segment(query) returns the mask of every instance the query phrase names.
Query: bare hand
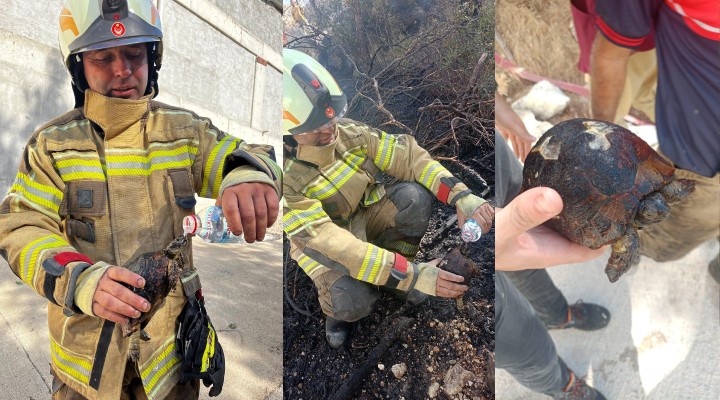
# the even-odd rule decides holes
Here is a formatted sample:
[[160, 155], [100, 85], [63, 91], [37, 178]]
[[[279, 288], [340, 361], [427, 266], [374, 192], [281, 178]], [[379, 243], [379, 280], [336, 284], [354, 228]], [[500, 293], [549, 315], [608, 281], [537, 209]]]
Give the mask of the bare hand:
[[496, 92], [495, 98], [496, 116], [496, 126], [499, 132], [512, 146], [513, 151], [520, 161], [524, 162], [528, 153], [529, 153], [536, 138], [529, 133], [521, 119], [515, 112], [507, 101]]
[[455, 282], [462, 282], [464, 278], [463, 277], [444, 270], [440, 270], [436, 282], [436, 297], [454, 298], [460, 296], [470, 288], [467, 286]]
[[250, 243], [264, 238], [267, 227], [272, 226], [277, 218], [279, 207], [279, 200], [275, 189], [269, 184], [257, 182], [250, 182], [236, 185], [227, 188], [223, 191], [222, 198], [215, 203], [221, 203], [224, 215], [228, 222], [228, 226], [233, 234], [238, 235], [244, 234], [244, 240]]
[[120, 283], [123, 282], [137, 288], [142, 288], [145, 284], [145, 280], [139, 275], [125, 268], [114, 266], [108, 268], [99, 281], [95, 292], [93, 296], [92, 311], [96, 316], [122, 324], [127, 324], [130, 318], [135, 318], [139, 317], [141, 313], [149, 310], [150, 306], [149, 302]]
[[[476, 209], [473, 214], [472, 218], [479, 224], [481, 228], [483, 233], [488, 233], [492, 226], [493, 221], [495, 214], [495, 210], [493, 206], [489, 203], [485, 203]], [[461, 230], [467, 220], [464, 215], [459, 208], [457, 210], [458, 224]]]
[[495, 237], [495, 269], [500, 270], [511, 271], [516, 270], [545, 268], [556, 265], [582, 262], [596, 258], [603, 254], [607, 246], [594, 250], [585, 247], [568, 240], [552, 229], [540, 225], [562, 211], [563, 205], [562, 200], [557, 192], [550, 188], [544, 187], [536, 187], [520, 194], [505, 208], [498, 209]]

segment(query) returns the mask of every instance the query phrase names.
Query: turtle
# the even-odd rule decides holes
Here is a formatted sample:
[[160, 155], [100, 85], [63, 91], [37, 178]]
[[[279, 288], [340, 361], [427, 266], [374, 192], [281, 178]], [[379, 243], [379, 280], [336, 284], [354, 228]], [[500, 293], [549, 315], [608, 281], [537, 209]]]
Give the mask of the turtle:
[[694, 190], [695, 181], [687, 179], [676, 179], [674, 166], [628, 129], [608, 122], [579, 118], [561, 122], [544, 133], [533, 147], [525, 161], [521, 191], [540, 186], [551, 187], [559, 193], [565, 206], [559, 215], [547, 221], [546, 225], [558, 232], [569, 240], [593, 249], [612, 243], [612, 252], [605, 269], [609, 282], [615, 282], [634, 264], [639, 261], [639, 241], [638, 230], [665, 220], [670, 213], [670, 206], [686, 199]]
[[128, 337], [139, 329], [141, 330], [140, 339], [149, 340], [147, 333], [143, 330], [153, 315], [161, 306], [165, 298], [171, 290], [175, 290], [177, 281], [181, 274], [184, 266], [182, 251], [188, 244], [187, 235], [180, 235], [165, 248], [157, 251], [144, 253], [133, 259], [123, 266], [145, 278], [145, 284], [143, 288], [128, 287], [136, 294], [146, 299], [151, 305], [150, 310], [142, 313], [138, 318], [131, 318], [128, 323], [121, 325], [123, 337]]
[[[444, 256], [438, 264], [438, 268], [442, 269], [463, 277], [463, 281], [457, 283], [465, 285], [469, 285], [470, 279], [480, 273], [480, 269], [467, 255], [469, 251], [469, 242], [462, 245], [457, 247], [456, 247]], [[464, 309], [463, 299], [463, 294], [456, 299], [456, 304], [458, 309]]]

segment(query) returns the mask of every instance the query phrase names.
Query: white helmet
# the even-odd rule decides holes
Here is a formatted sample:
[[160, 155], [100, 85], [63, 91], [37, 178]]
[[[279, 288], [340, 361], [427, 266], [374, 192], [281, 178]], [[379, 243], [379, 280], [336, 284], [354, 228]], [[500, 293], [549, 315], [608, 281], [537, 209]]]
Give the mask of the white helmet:
[[157, 95], [157, 71], [161, 68], [162, 54], [162, 29], [158, 11], [151, 0], [67, 0], [60, 14], [59, 21], [59, 43], [65, 66], [71, 76], [74, 90], [82, 94], [88, 86], [83, 73], [80, 53], [87, 51], [140, 43], [154, 43], [148, 47], [148, 84], [146, 95], [153, 87]]
[[319, 63], [308, 55], [299, 51], [290, 49], [283, 49], [283, 135], [300, 135], [311, 131], [340, 118], [344, 115], [347, 109], [347, 101], [344, 93], [330, 73]]

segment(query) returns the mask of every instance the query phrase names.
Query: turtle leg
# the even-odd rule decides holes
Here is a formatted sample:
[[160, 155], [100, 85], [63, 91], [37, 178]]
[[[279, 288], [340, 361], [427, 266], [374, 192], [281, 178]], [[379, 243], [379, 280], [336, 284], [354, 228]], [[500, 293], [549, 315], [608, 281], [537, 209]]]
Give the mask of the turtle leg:
[[627, 233], [612, 245], [612, 252], [605, 269], [606, 274], [611, 282], [615, 282], [634, 264], [639, 260], [639, 237], [636, 229], [630, 228]]
[[694, 191], [695, 185], [695, 181], [688, 179], [675, 179], [660, 189], [660, 191], [668, 204], [675, 204], [684, 200]]

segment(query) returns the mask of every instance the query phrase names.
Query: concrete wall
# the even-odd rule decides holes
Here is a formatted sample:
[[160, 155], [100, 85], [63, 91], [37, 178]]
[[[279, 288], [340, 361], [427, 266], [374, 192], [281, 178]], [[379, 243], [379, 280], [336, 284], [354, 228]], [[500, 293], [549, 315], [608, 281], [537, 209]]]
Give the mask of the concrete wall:
[[[159, 80], [160, 94], [156, 100], [190, 109], [203, 116], [210, 118], [217, 127], [252, 143], [267, 143], [275, 146], [277, 155], [281, 155], [281, 121], [280, 116], [282, 89], [281, 14], [275, 8], [261, 0], [244, 0], [240, 2], [228, 2], [216, 0], [156, 0], [162, 21], [164, 33], [164, 58]], [[63, 0], [34, 1], [4, 0], [0, 18], [0, 138], [0, 197], [4, 197], [14, 180], [21, 154], [28, 138], [37, 127], [72, 108], [73, 102], [69, 77], [64, 69], [57, 43], [57, 21]]]

